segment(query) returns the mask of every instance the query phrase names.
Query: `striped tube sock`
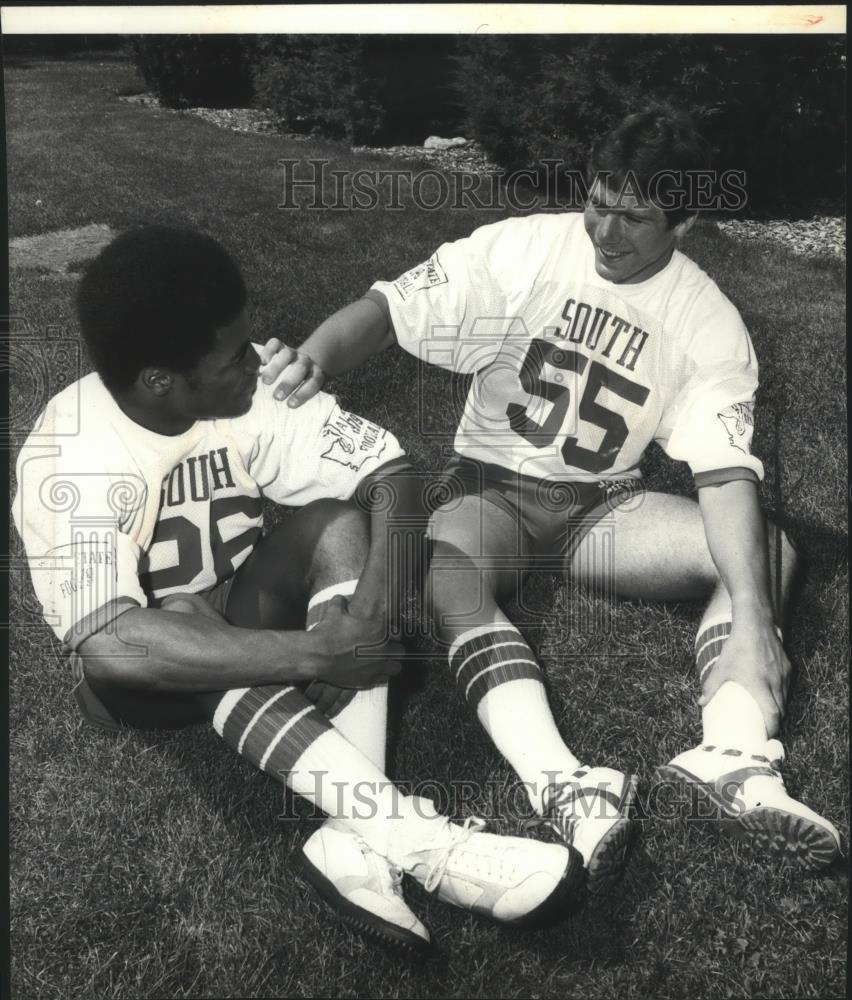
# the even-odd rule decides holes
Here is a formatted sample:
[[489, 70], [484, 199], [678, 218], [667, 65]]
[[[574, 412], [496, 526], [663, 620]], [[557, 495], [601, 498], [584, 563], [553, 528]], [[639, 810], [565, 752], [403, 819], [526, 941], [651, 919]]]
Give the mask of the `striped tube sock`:
[[699, 676], [699, 682], [702, 686], [706, 678], [719, 656], [726, 640], [730, 634], [733, 622], [729, 619], [708, 623], [703, 622], [696, 638], [695, 645], [696, 664]]
[[412, 802], [395, 788], [383, 772], [343, 737], [319, 711], [294, 687], [237, 688], [227, 692], [217, 706], [213, 720], [214, 730], [234, 749], [257, 767], [283, 782], [331, 816], [342, 820], [360, 834], [374, 850], [386, 855], [389, 836], [396, 822], [412, 813]]
[[[383, 772], [386, 766], [386, 746], [388, 683], [385, 681], [370, 688], [358, 690], [350, 702], [330, 718], [334, 725], [342, 735]], [[330, 600], [337, 595], [348, 597], [355, 592], [358, 580], [352, 579], [328, 587], [314, 594], [309, 602], [307, 612], [307, 630], [309, 631], [320, 623]]]
[[547, 784], [566, 780], [581, 764], [566, 746], [557, 729], [548, 702], [540, 669], [530, 648], [516, 628], [504, 620], [493, 624], [470, 629], [454, 641], [449, 652], [449, 662], [459, 688], [497, 747], [524, 783], [533, 808], [541, 813], [541, 799]]
[[293, 686], [264, 686], [229, 690], [222, 698], [214, 712], [213, 727], [226, 743], [260, 769], [280, 778], [290, 772], [303, 754], [318, 737], [331, 728], [329, 721]]
[[[733, 681], [725, 681], [702, 710], [703, 744], [750, 753], [762, 753], [768, 737], [763, 715], [757, 702], [743, 686]], [[732, 626], [731, 619], [707, 623], [703, 623], [696, 640], [696, 662], [702, 687], [709, 676], [731, 631]]]

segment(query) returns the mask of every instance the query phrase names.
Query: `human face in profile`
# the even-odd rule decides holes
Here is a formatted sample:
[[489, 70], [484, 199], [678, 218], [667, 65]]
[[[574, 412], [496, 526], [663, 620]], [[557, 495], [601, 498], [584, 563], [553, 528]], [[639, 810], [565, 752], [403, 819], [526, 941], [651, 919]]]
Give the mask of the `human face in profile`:
[[213, 348], [203, 356], [192, 371], [182, 376], [175, 376], [173, 405], [178, 407], [185, 418], [194, 420], [236, 417], [245, 414], [250, 409], [257, 382], [260, 358], [250, 339], [250, 322], [247, 309], [243, 309], [236, 319], [215, 331]]
[[630, 192], [620, 192], [606, 186], [596, 178], [584, 210], [584, 225], [594, 248], [596, 273], [601, 277], [618, 284], [630, 284], [645, 281], [664, 268], [670, 260], [678, 241], [692, 225], [695, 217], [689, 217], [670, 228], [665, 214], [659, 206], [649, 201], [642, 201]]

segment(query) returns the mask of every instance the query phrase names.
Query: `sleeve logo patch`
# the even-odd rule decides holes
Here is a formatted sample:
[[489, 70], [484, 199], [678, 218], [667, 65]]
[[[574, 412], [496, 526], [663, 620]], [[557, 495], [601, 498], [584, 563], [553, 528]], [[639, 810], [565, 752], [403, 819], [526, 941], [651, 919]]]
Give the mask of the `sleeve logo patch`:
[[728, 436], [730, 445], [746, 454], [750, 452], [750, 443], [753, 432], [753, 405], [749, 403], [734, 403], [717, 414]]
[[329, 445], [320, 457], [337, 463], [358, 472], [368, 460], [379, 458], [387, 446], [387, 433], [382, 428], [353, 414], [341, 411], [325, 422], [321, 435], [322, 439]]
[[394, 282], [394, 286], [403, 300], [408, 299], [415, 291], [429, 289], [442, 284], [448, 283], [448, 278], [436, 254], [425, 262], [416, 266], [404, 274]]

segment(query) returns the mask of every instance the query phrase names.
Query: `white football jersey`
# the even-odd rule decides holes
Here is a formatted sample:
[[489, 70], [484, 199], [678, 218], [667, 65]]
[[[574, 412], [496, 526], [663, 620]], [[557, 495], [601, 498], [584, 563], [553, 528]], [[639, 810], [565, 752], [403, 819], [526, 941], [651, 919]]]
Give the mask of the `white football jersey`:
[[762, 479], [763, 465], [750, 452], [758, 368], [750, 337], [735, 307], [697, 265], [676, 249], [666, 268], [639, 284], [615, 284], [596, 275], [593, 248], [579, 213], [531, 215], [484, 226], [465, 239], [443, 244], [430, 259], [392, 281], [372, 285], [387, 298], [398, 343], [423, 361], [474, 376], [454, 444], [459, 454], [540, 479], [595, 480], [639, 476], [641, 456], [655, 439], [672, 458], [688, 461], [699, 485], [726, 469], [749, 470], [743, 476]]
[[273, 387], [259, 382], [249, 413], [237, 418], [198, 421], [182, 435], [168, 436], [149, 431], [125, 416], [94, 372], [68, 387], [48, 402], [17, 461], [18, 490], [13, 505], [14, 519], [25, 546], [35, 590], [46, 619], [59, 638], [75, 645], [127, 609], [178, 592], [200, 593], [230, 576], [245, 561], [262, 532], [262, 495], [284, 505], [301, 506], [320, 498], [349, 499], [364, 476], [404, 454], [393, 434], [340, 408], [333, 397], [322, 392], [297, 410], [273, 399]]

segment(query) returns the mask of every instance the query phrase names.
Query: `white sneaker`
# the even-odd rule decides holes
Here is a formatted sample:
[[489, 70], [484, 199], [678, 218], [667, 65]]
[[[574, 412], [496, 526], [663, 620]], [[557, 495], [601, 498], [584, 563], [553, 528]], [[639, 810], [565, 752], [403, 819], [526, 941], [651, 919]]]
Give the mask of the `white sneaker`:
[[406, 904], [402, 894], [402, 872], [373, 850], [356, 834], [341, 822], [329, 819], [303, 844], [300, 861], [303, 875], [327, 902], [336, 909], [342, 918], [361, 932], [375, 939], [416, 952], [425, 952], [430, 948], [431, 939], [428, 931]]
[[594, 896], [604, 892], [621, 874], [633, 827], [630, 813], [637, 791], [637, 778], [610, 768], [581, 766], [568, 781], [548, 785], [543, 796], [543, 817], [528, 820], [524, 827], [528, 829], [543, 825], [551, 829], [563, 842], [576, 848], [582, 856], [586, 871], [588, 892]]
[[658, 781], [672, 781], [695, 788], [702, 799], [722, 821], [722, 829], [741, 839], [752, 838], [757, 844], [789, 863], [796, 863], [807, 869], [816, 869], [829, 864], [840, 854], [840, 837], [835, 827], [808, 807], [790, 797], [785, 789], [779, 768], [784, 756], [783, 746], [775, 739], [766, 744], [765, 753], [750, 755], [738, 750], [702, 745], [678, 755], [667, 765], [657, 768]]
[[537, 923], [558, 911], [582, 879], [582, 859], [574, 848], [517, 837], [501, 836], [484, 832], [485, 821], [470, 817], [461, 826], [437, 814], [431, 801], [419, 798], [417, 812], [421, 821], [407, 822], [396, 831], [389, 852], [405, 871], [442, 900], [504, 923], [518, 926]]

